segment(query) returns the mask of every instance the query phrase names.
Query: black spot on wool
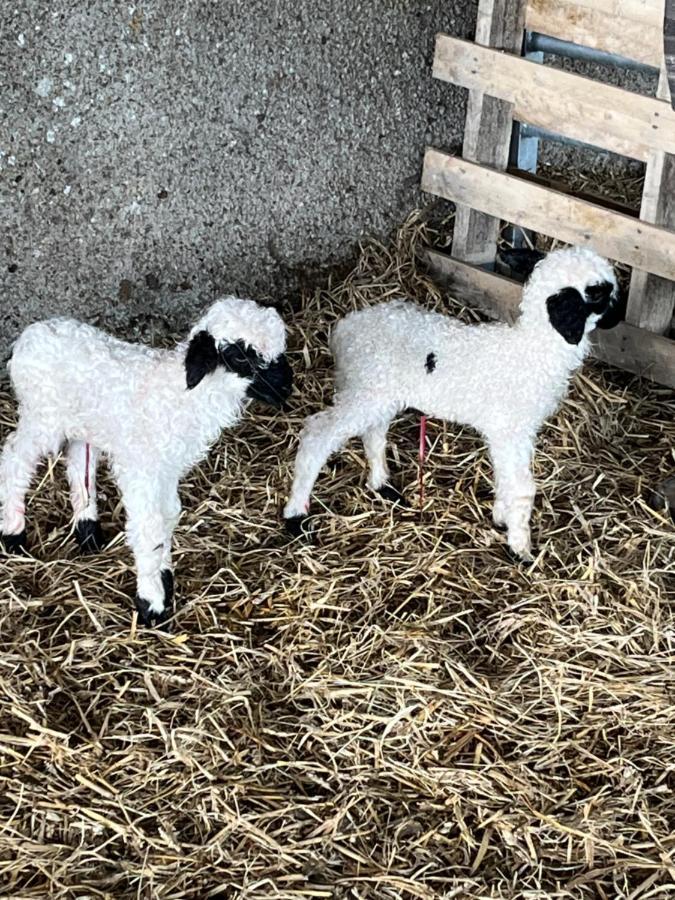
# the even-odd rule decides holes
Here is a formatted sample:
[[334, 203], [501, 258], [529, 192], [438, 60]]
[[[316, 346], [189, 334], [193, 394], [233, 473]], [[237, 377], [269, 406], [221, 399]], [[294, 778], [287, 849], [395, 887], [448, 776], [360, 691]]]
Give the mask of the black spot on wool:
[[427, 373], [431, 373], [435, 370], [436, 366], [436, 356], [434, 352], [430, 352], [426, 358], [425, 366]]

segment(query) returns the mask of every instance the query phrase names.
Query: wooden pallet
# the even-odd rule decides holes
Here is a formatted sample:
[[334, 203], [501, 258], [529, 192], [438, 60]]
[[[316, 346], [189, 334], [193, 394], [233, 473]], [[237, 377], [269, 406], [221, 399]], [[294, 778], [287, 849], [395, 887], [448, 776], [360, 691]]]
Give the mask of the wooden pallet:
[[[625, 322], [615, 330], [598, 334], [593, 350], [600, 359], [675, 388], [675, 342], [669, 336], [675, 310], [675, 110], [671, 107], [664, 53], [669, 28], [664, 4], [675, 5], [675, 0], [480, 0], [475, 44], [443, 34], [437, 36], [433, 76], [470, 89], [462, 159], [430, 148], [425, 155], [422, 190], [455, 202], [457, 208], [451, 256], [431, 251], [428, 262], [434, 271], [481, 290], [487, 310], [508, 320], [520, 295], [520, 285], [485, 269], [493, 269], [502, 221], [568, 242], [589, 245], [604, 255], [633, 267]], [[646, 172], [640, 216], [630, 215], [609, 204], [561, 192], [522, 171], [507, 171], [515, 123], [522, 123], [645, 162]], [[646, 97], [522, 57], [525, 32], [535, 32], [630, 59], [662, 70], [656, 97]]]

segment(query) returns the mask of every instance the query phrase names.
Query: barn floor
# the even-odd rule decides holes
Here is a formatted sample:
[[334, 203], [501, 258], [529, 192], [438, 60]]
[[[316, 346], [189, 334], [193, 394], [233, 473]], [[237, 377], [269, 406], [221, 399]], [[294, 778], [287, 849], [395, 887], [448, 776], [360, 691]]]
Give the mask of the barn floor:
[[[29, 508], [34, 557], [0, 562], [0, 895], [17, 898], [439, 898], [663, 898], [675, 892], [675, 532], [671, 522], [645, 505], [642, 492], [674, 469], [675, 403], [671, 392], [590, 363], [576, 379], [570, 397], [542, 435], [535, 467], [539, 487], [533, 533], [540, 554], [531, 568], [512, 565], [490, 520], [491, 470], [483, 445], [472, 432], [430, 421], [425, 511], [393, 509], [364, 490], [364, 459], [356, 443], [336, 459], [317, 484], [318, 545], [288, 544], [278, 519], [302, 418], [331, 398], [326, 327], [346, 310], [404, 291], [439, 309], [446, 302], [415, 267], [413, 250], [426, 231], [413, 219], [390, 248], [368, 245], [350, 277], [307, 299], [292, 327], [292, 351], [299, 384], [291, 414], [269, 416], [257, 406], [182, 485], [186, 508], [177, 533], [176, 565], [180, 606], [172, 635], [134, 629], [131, 623], [133, 580], [117, 495], [106, 481], [101, 515], [112, 542], [98, 558], [78, 558], [71, 539], [62, 467], [45, 468]], [[393, 428], [393, 454], [398, 483], [417, 501], [417, 422], [408, 414]], [[0, 412], [1, 438], [14, 421], [14, 405], [4, 392]]]

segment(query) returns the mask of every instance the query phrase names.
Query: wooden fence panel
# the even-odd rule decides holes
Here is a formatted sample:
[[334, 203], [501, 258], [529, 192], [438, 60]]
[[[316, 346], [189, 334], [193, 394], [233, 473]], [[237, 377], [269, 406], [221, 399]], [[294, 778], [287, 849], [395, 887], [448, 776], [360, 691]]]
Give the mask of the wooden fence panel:
[[512, 104], [514, 119], [639, 160], [648, 161], [654, 151], [675, 152], [675, 110], [664, 100], [641, 95], [610, 85], [445, 35], [440, 33], [437, 37], [433, 73], [435, 77], [497, 98]]
[[422, 190], [461, 204], [470, 205], [492, 216], [573, 244], [588, 245], [603, 255], [675, 281], [675, 232], [622, 214], [513, 176], [431, 149], [426, 151], [422, 182]]
[[[463, 145], [463, 157], [503, 170], [507, 167], [512, 125], [512, 106], [477, 90], [469, 93]], [[479, 0], [476, 34], [476, 43], [520, 53], [524, 35], [525, 0]], [[498, 220], [468, 206], [458, 205], [455, 218], [453, 245], [453, 254], [459, 258], [482, 264], [494, 263], [500, 224]]]
[[[675, 309], [675, 283], [640, 269], [633, 269], [631, 279], [626, 319], [632, 324], [650, 331], [665, 334], [670, 330]], [[675, 155], [656, 150], [651, 153], [647, 163], [640, 215], [642, 220], [675, 229]], [[671, 99], [665, 67], [661, 74], [658, 90], [659, 96], [664, 100]]]
[[662, 31], [664, 11], [663, 0], [529, 0], [526, 12], [526, 29], [578, 44], [632, 59], [659, 68], [661, 64], [663, 49]]

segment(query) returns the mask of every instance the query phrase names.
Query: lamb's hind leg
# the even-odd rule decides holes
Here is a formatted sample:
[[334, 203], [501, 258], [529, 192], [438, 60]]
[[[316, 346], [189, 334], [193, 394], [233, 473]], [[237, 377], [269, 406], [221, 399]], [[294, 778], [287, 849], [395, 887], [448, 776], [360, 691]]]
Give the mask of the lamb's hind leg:
[[374, 425], [362, 432], [362, 438], [366, 455], [369, 465], [368, 487], [380, 494], [384, 499], [406, 506], [408, 505], [401, 493], [389, 483], [390, 475], [386, 459], [386, 441], [387, 433], [391, 420], [387, 421]]
[[338, 399], [334, 406], [310, 417], [303, 428], [295, 463], [294, 479], [290, 496], [283, 513], [287, 529], [294, 535], [302, 533], [302, 522], [308, 514], [311, 491], [321, 469], [331, 455], [335, 452], [349, 439], [363, 433], [378, 417], [378, 410], [373, 409], [371, 400], [359, 396]]
[[10, 553], [18, 553], [26, 547], [25, 498], [40, 460], [50, 453], [58, 453], [62, 437], [47, 429], [45, 423], [40, 421], [34, 422], [21, 418], [17, 428], [7, 439], [0, 458], [0, 502], [2, 513], [0, 525], [0, 537], [6, 551]]
[[85, 553], [99, 552], [103, 548], [104, 539], [98, 517], [96, 487], [96, 474], [99, 452], [96, 448], [82, 441], [70, 441], [67, 450], [67, 474], [70, 490], [70, 497], [74, 515], [75, 537], [80, 548]]
[[162, 499], [162, 513], [164, 518], [165, 534], [160, 573], [165, 594], [165, 619], [173, 614], [175, 598], [174, 593], [174, 576], [172, 560], [172, 551], [173, 533], [180, 517], [181, 511], [181, 505], [176, 486], [164, 491]]

